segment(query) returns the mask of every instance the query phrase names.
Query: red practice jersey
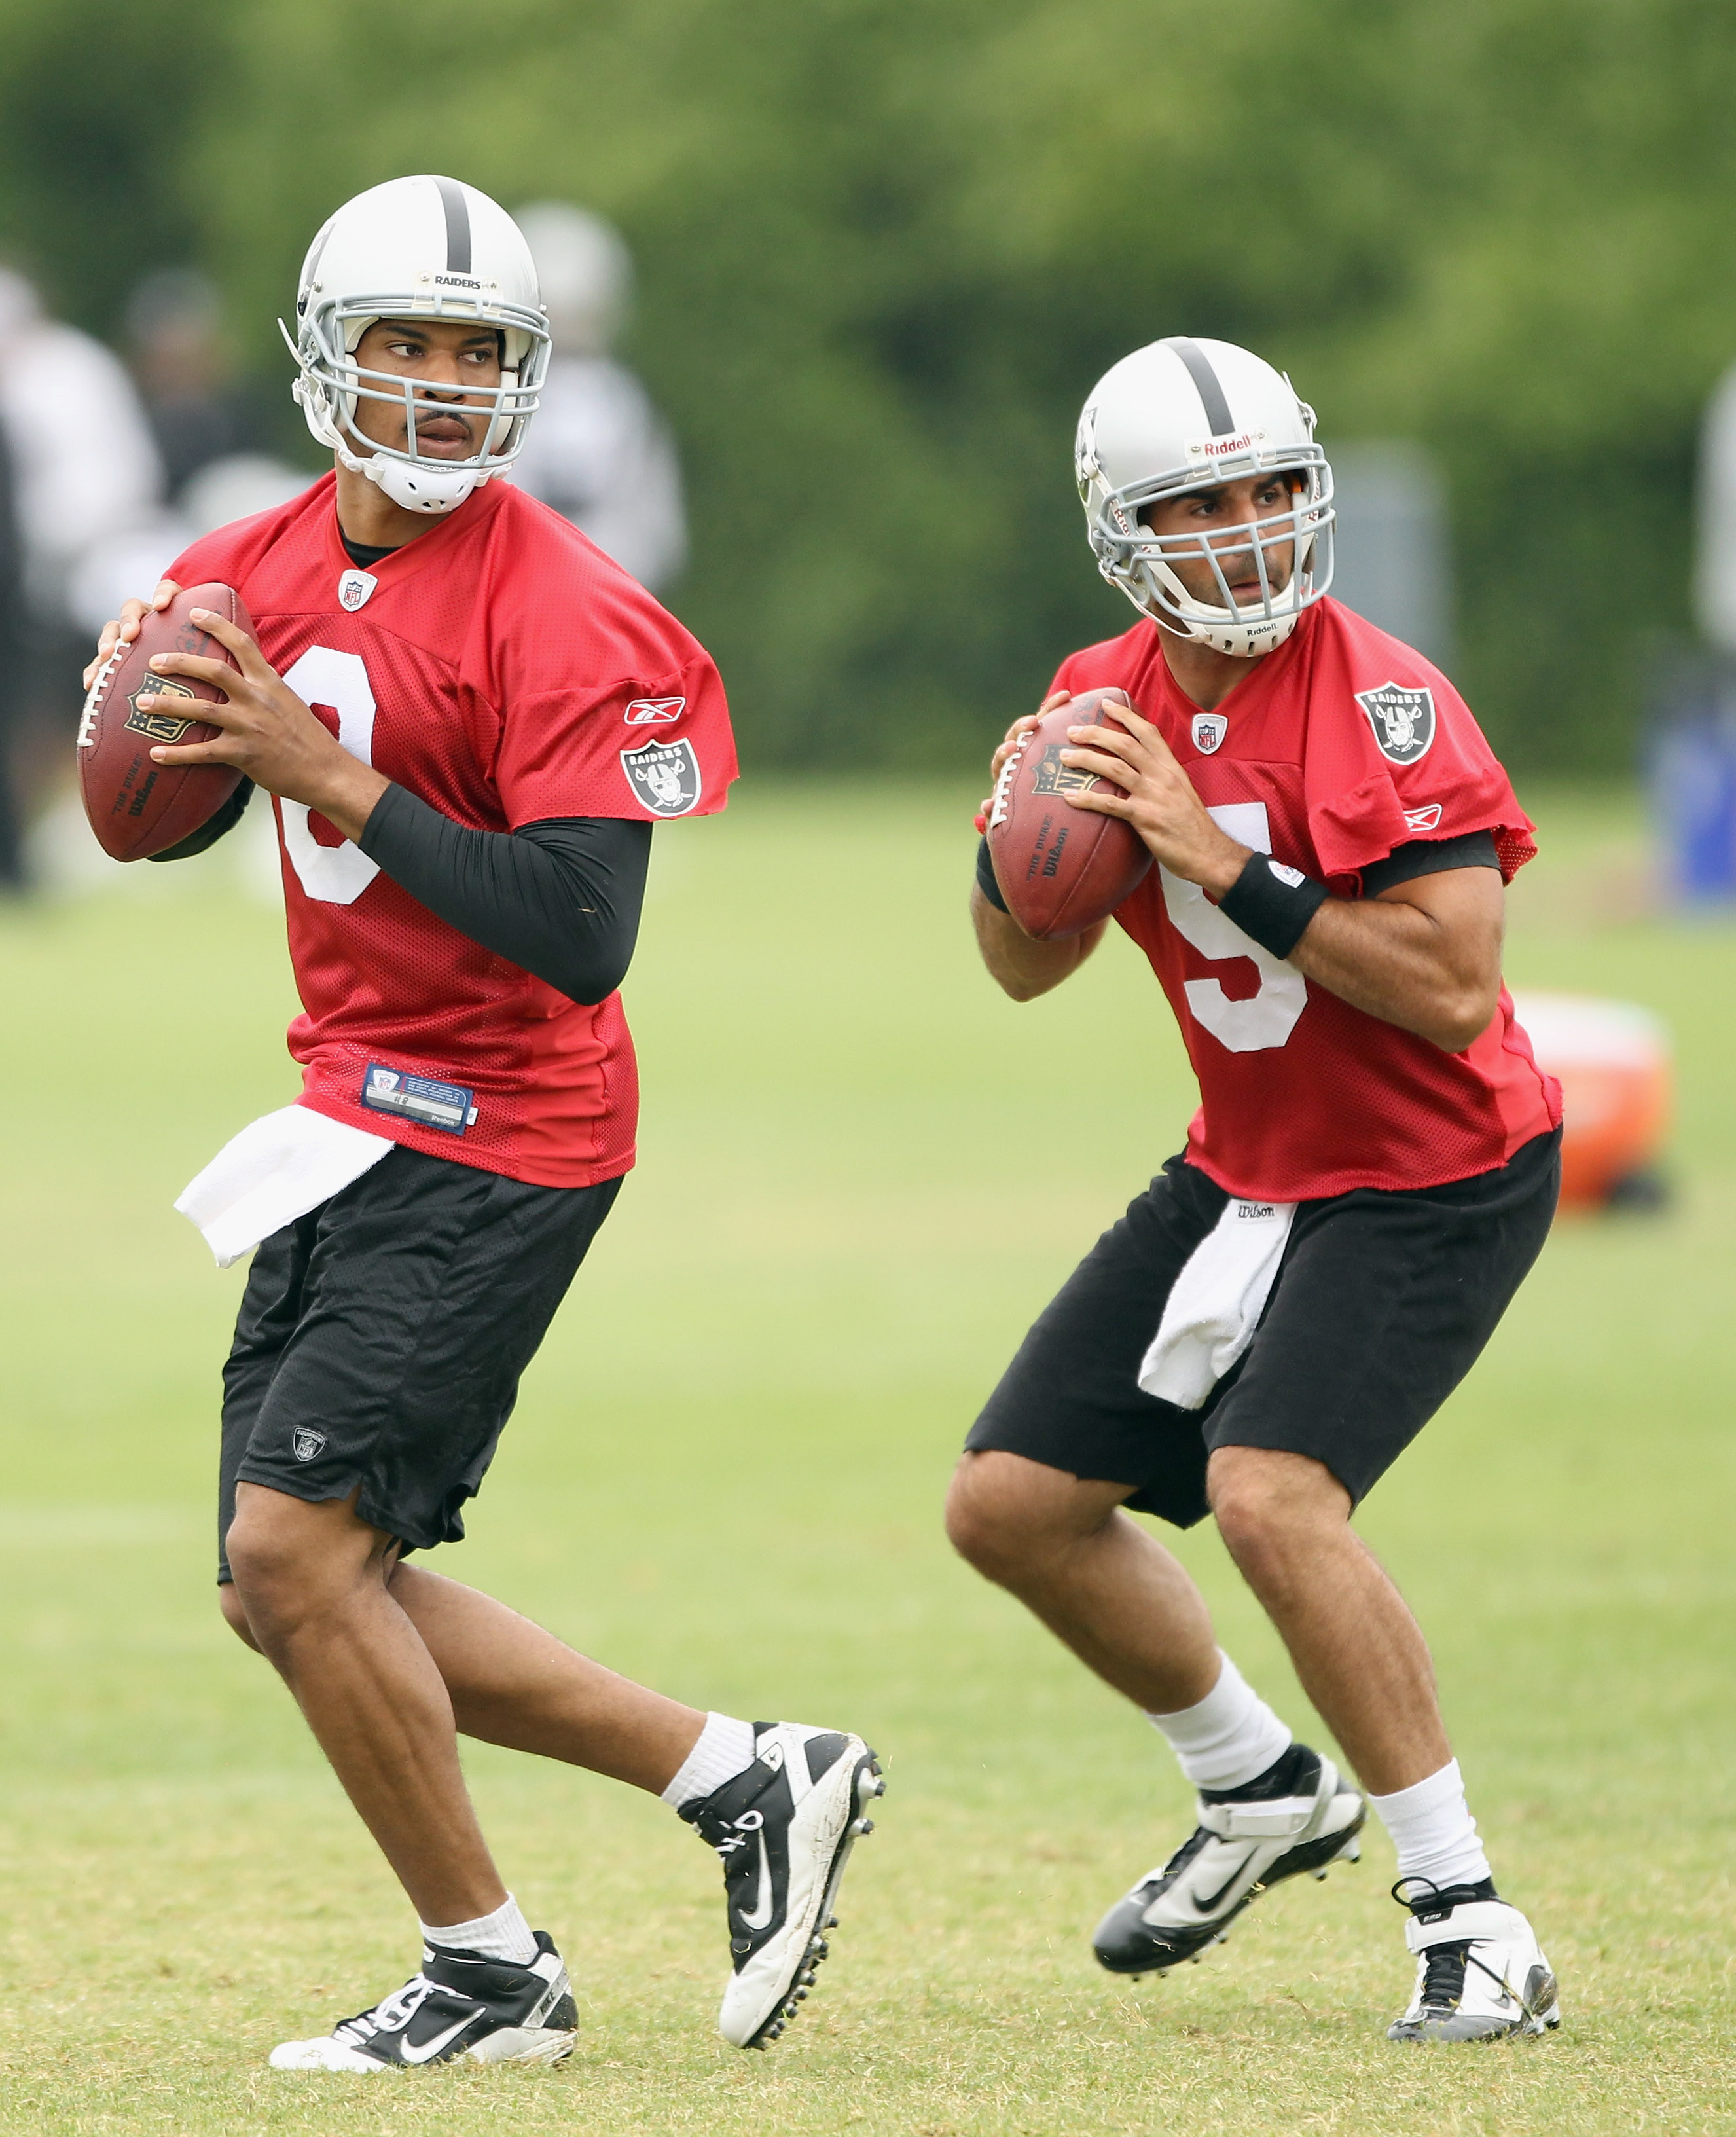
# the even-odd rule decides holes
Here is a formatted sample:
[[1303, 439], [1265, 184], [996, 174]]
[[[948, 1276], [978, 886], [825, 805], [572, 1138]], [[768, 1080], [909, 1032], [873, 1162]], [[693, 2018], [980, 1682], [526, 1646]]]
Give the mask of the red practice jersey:
[[[1202, 1094], [1189, 1135], [1189, 1158], [1233, 1195], [1291, 1202], [1367, 1187], [1398, 1190], [1436, 1185], [1493, 1169], [1560, 1120], [1559, 1087], [1538, 1068], [1505, 987], [1493, 1021], [1473, 1045], [1456, 1055], [1350, 1005], [1258, 947], [1194, 886], [1155, 866], [1115, 917], [1147, 955], [1178, 1018]], [[1323, 880], [1337, 896], [1359, 896], [1361, 872], [1408, 842], [1490, 830], [1506, 880], [1536, 852], [1532, 826], [1476, 723], [1452, 685], [1422, 656], [1329, 598], [1311, 606], [1286, 643], [1257, 664], [1212, 713], [1196, 708], [1172, 679], [1153, 622], [1069, 657], [1051, 687], [1076, 691], [1117, 686], [1160, 730], [1214, 818], [1240, 843]]]
[[[331, 475], [288, 504], [202, 538], [168, 568], [179, 585], [221, 581], [242, 594], [265, 658], [352, 753], [463, 826], [501, 832], [543, 820], [588, 816], [654, 820], [720, 811], [737, 769], [722, 683], [703, 648], [628, 575], [557, 513], [506, 483], [491, 482], [436, 526], [362, 572], [341, 546]], [[292, 962], [303, 1008], [288, 1037], [304, 1077], [300, 1103], [425, 1152], [543, 1185], [582, 1186], [620, 1175], [634, 1163], [638, 1089], [634, 1054], [619, 995], [585, 1007], [440, 921], [304, 805], [276, 803]]]

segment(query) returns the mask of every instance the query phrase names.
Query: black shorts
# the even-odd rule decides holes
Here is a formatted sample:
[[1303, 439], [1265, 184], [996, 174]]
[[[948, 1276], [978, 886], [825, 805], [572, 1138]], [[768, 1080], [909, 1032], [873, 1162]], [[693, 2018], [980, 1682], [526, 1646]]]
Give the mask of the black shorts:
[[1230, 1197], [1203, 1172], [1177, 1156], [1099, 1241], [1036, 1322], [969, 1435], [968, 1448], [1007, 1450], [1082, 1477], [1134, 1486], [1126, 1504], [1186, 1528], [1207, 1515], [1206, 1461], [1217, 1446], [1241, 1445], [1294, 1451], [1320, 1461], [1359, 1502], [1471, 1369], [1543, 1245], [1559, 1190], [1559, 1130], [1533, 1138], [1504, 1167], [1443, 1185], [1408, 1191], [1360, 1190], [1299, 1204], [1275, 1283], [1252, 1342], [1199, 1410], [1187, 1411], [1140, 1390], [1135, 1377], [1182, 1266], [1216, 1224]]
[[309, 1502], [357, 1497], [360, 1517], [415, 1549], [463, 1538], [462, 1505], [476, 1493], [517, 1396], [518, 1382], [621, 1185], [619, 1179], [573, 1190], [536, 1185], [399, 1146], [330, 1200], [264, 1241], [255, 1251], [224, 1375], [219, 1505], [219, 1581], [231, 1578], [223, 1550], [239, 1480], [264, 1485]]

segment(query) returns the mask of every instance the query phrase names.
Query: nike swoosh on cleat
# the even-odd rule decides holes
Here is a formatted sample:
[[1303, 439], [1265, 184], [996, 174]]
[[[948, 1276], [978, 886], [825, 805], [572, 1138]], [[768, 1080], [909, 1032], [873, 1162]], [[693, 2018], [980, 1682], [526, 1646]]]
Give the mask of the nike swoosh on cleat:
[[1217, 1893], [1204, 1900], [1194, 1898], [1192, 1902], [1199, 1916], [1205, 1916], [1217, 1911], [1243, 1873], [1239, 1868], [1230, 1877]]
[[431, 2061], [454, 2042], [474, 2020], [474, 2012], [465, 2015], [430, 2042], [414, 2047], [406, 2040], [401, 2044], [400, 2052], [404, 2063], [419, 2065]]
[[744, 1909], [739, 1911], [738, 1918], [742, 1926], [751, 1933], [756, 1933], [769, 1925], [774, 1912], [774, 1899], [771, 1872], [763, 1831], [758, 1834], [759, 1854], [758, 1891], [755, 1909], [751, 1912]]

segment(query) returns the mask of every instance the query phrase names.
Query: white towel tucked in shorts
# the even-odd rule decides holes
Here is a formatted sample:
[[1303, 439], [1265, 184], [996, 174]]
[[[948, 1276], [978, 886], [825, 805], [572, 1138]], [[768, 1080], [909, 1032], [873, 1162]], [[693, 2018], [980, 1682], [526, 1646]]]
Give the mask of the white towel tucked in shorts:
[[391, 1138], [372, 1135], [301, 1105], [294, 1104], [255, 1120], [231, 1139], [183, 1190], [173, 1205], [201, 1230], [221, 1267], [228, 1267], [265, 1239], [348, 1186], [396, 1146]]
[[1189, 1256], [1170, 1291], [1157, 1334], [1144, 1356], [1136, 1377], [1140, 1390], [1187, 1409], [1197, 1409], [1249, 1345], [1269, 1295], [1297, 1205], [1243, 1200], [1233, 1196], [1213, 1229]]

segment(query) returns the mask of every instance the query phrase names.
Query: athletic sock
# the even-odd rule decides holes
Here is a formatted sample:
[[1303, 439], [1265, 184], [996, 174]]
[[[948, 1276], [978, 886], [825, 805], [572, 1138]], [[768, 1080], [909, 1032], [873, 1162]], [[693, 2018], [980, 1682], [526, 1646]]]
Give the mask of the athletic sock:
[[430, 1945], [471, 1952], [515, 1964], [528, 1965], [537, 1955], [536, 1940], [515, 1898], [510, 1893], [501, 1906], [486, 1916], [440, 1927], [420, 1923], [422, 1937]]
[[1184, 1777], [1197, 1789], [1219, 1791], [1232, 1790], [1261, 1776], [1282, 1756], [1294, 1740], [1291, 1732], [1243, 1679], [1232, 1660], [1220, 1650], [1221, 1672], [1211, 1692], [1196, 1705], [1173, 1714], [1150, 1714], [1147, 1717], [1175, 1750]]
[[753, 1724], [716, 1712], [710, 1712], [700, 1735], [683, 1765], [662, 1794], [662, 1800], [678, 1810], [693, 1801], [707, 1797], [746, 1769], [756, 1755]]
[[1490, 1870], [1466, 1801], [1458, 1762], [1455, 1760], [1434, 1774], [1406, 1789], [1386, 1795], [1369, 1794], [1368, 1799], [1395, 1843], [1399, 1880], [1419, 1879], [1439, 1888], [1478, 1886], [1490, 1879]]

